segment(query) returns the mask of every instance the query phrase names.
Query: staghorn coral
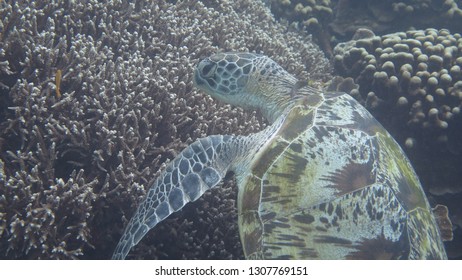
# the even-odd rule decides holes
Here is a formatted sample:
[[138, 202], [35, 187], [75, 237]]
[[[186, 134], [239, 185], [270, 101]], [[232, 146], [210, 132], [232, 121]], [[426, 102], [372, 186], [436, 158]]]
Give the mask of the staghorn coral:
[[[220, 50], [253, 51], [266, 53], [297, 75], [328, 79], [329, 64], [309, 39], [293, 32], [276, 22], [262, 3], [248, 0], [230, 1], [86, 1], [28, 1], [2, 2], [0, 8], [0, 155], [3, 173], [0, 178], [0, 258], [84, 258], [109, 258], [127, 221], [159, 170], [184, 147], [197, 138], [212, 134], [247, 134], [261, 129], [265, 125], [257, 113], [245, 113], [241, 110], [218, 104], [193, 89], [192, 80], [193, 67], [200, 58]], [[229, 181], [226, 185], [206, 195], [188, 209], [166, 221], [133, 253], [135, 258], [242, 258], [236, 223], [235, 197], [237, 191]], [[60, 84], [54, 84], [57, 71], [62, 72]], [[172, 234], [176, 235], [175, 244], [171, 241]]]

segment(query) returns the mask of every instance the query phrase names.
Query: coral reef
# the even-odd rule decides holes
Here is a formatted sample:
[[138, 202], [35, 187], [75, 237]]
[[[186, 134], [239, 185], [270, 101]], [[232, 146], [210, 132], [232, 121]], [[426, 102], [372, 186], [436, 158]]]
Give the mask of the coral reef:
[[[117, 0], [107, 1], [87, 0], [83, 1], [1, 1], [0, 6], [0, 190], [0, 258], [25, 259], [109, 258], [127, 222], [152, 181], [169, 160], [195, 139], [212, 134], [247, 134], [261, 129], [265, 124], [256, 112], [246, 113], [230, 106], [218, 104], [195, 90], [192, 83], [193, 68], [199, 59], [221, 50], [264, 52], [296, 75], [328, 80], [329, 67], [320, 50], [306, 37], [288, 30], [287, 26], [277, 23], [262, 2], [249, 0], [229, 1], [127, 1]], [[236, 191], [230, 179], [226, 184], [207, 194], [193, 205], [164, 222], [131, 253], [132, 258], [242, 258], [237, 228], [235, 204]]]
[[444, 28], [449, 29], [453, 32], [462, 32], [462, 28], [459, 23], [462, 19], [462, 8], [460, 0], [401, 0], [393, 1], [371, 0], [367, 1], [347, 0], [339, 0], [335, 7], [335, 17], [333, 21], [330, 25], [332, 32], [338, 36], [347, 37], [351, 37], [358, 28], [369, 28], [377, 34], [385, 34], [412, 28], [423, 29], [430, 27], [439, 29]]
[[[334, 66], [337, 73], [344, 77], [352, 77], [359, 86], [359, 95], [356, 95], [385, 125], [395, 130], [399, 130], [405, 134], [404, 145], [409, 148], [413, 147], [422, 135], [426, 140], [441, 143], [447, 143], [449, 149], [461, 150], [462, 137], [457, 131], [462, 119], [461, 111], [462, 105], [462, 36], [457, 33], [453, 34], [446, 30], [426, 29], [428, 30], [402, 32], [385, 35], [381, 37], [368, 35], [364, 38], [356, 38], [352, 41], [340, 44], [335, 49]], [[391, 116], [390, 111], [395, 112]]]
[[324, 51], [329, 55], [332, 51], [330, 41], [331, 32], [328, 28], [329, 24], [334, 20], [334, 14], [333, 9], [335, 6], [337, 1], [325, 0], [270, 0], [268, 4], [271, 8], [272, 12], [279, 18], [285, 19], [291, 22], [297, 22], [301, 28], [307, 30], [310, 34], [314, 34], [317, 39], [319, 44], [323, 47]]
[[361, 1], [357, 0], [271, 0], [269, 4], [276, 16], [298, 24], [316, 37], [326, 53], [332, 55], [331, 45], [341, 40], [348, 40], [360, 28], [367, 28], [379, 35], [415, 28], [420, 29], [431, 28], [445, 28], [455, 32], [462, 32], [461, 20], [462, 16], [461, 2], [457, 0], [402, 0], [398, 1], [366, 0]]

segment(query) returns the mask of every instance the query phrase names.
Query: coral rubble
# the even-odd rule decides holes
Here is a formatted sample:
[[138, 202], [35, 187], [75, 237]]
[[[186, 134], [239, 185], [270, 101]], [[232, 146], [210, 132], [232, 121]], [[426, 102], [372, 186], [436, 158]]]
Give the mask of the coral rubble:
[[[264, 125], [258, 114], [218, 104], [195, 90], [192, 83], [193, 68], [199, 59], [217, 51], [226, 50], [264, 52], [296, 75], [328, 79], [328, 62], [309, 38], [295, 33], [275, 21], [263, 3], [249, 0], [229, 1], [131, 1], [113, 0], [107, 1], [87, 0], [83, 1], [1, 1], [0, 6], [0, 159], [2, 173], [0, 177], [0, 258], [25, 259], [109, 258], [124, 227], [149, 185], [165, 164], [187, 145], [197, 138], [212, 134], [247, 134], [261, 129]], [[131, 255], [135, 258], [242, 258], [237, 228], [235, 204], [236, 190], [229, 179], [227, 184], [206, 195], [193, 205], [164, 222]]]

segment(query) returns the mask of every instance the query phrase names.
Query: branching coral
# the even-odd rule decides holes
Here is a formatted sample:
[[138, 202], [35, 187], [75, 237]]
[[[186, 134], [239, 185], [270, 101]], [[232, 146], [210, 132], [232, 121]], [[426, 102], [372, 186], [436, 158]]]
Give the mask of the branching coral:
[[[0, 11], [0, 132], [0, 156], [4, 172], [0, 178], [0, 258], [109, 258], [124, 227], [150, 183], [166, 163], [194, 139], [212, 134], [247, 134], [261, 129], [264, 125], [259, 115], [216, 103], [193, 89], [192, 78], [193, 68], [199, 59], [214, 52], [225, 50], [265, 52], [298, 76], [328, 79], [328, 63], [308, 38], [292, 32], [274, 20], [266, 7], [257, 1], [104, 1], [89, 0], [85, 1], [27, 1], [3, 2]], [[134, 252], [134, 258], [237, 258], [242, 256], [238, 241], [235, 213], [235, 188], [228, 184], [203, 197], [187, 213], [182, 212], [166, 222]], [[58, 70], [62, 72], [58, 99], [55, 77]], [[176, 228], [176, 246], [167, 243]]]

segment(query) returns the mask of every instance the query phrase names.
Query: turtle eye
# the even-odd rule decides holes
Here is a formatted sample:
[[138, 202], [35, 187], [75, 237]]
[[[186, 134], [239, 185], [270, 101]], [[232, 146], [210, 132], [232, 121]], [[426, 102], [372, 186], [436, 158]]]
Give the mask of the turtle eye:
[[198, 68], [199, 68], [201, 76], [205, 78], [208, 78], [213, 77], [217, 68], [217, 64], [211, 61], [204, 61], [202, 62], [201, 62]]

